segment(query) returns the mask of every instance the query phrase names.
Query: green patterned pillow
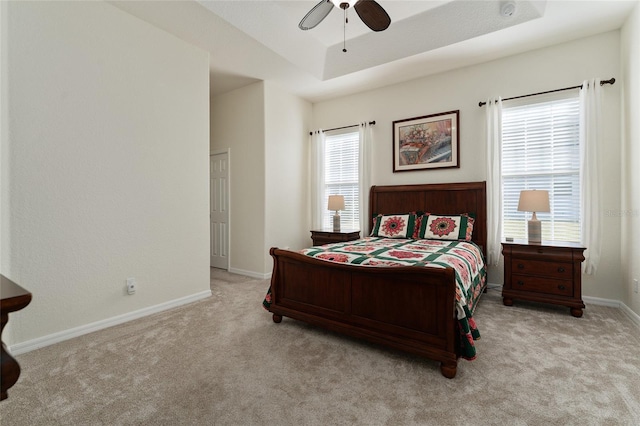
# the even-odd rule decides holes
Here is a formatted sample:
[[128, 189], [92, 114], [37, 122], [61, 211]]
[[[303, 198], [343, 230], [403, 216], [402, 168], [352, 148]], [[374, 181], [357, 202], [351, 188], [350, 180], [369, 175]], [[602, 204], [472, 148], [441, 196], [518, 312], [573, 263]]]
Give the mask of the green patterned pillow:
[[473, 217], [466, 213], [459, 215], [449, 215], [425, 214], [422, 218], [419, 236], [424, 239], [447, 240], [456, 240], [471, 241], [474, 221]]
[[374, 217], [374, 224], [371, 236], [389, 238], [413, 238], [416, 220], [416, 213], [403, 213], [405, 214], [381, 215], [381, 214]]

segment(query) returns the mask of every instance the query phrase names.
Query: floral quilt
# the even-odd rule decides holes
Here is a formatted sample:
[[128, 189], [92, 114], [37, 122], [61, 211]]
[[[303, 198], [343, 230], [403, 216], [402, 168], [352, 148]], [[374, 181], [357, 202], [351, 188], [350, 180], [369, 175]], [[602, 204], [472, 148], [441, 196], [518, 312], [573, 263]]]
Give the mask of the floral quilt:
[[[476, 244], [464, 241], [446, 241], [423, 239], [398, 239], [374, 237], [366, 237], [359, 240], [343, 243], [337, 243], [303, 249], [300, 253], [313, 257], [329, 261], [375, 267], [405, 266], [450, 267], [455, 270], [456, 280], [456, 308], [460, 335], [461, 357], [471, 360], [476, 356], [474, 341], [481, 337], [472, 315], [483, 290], [486, 278], [486, 269], [481, 249]], [[268, 309], [271, 300], [271, 288], [263, 302], [263, 306]]]

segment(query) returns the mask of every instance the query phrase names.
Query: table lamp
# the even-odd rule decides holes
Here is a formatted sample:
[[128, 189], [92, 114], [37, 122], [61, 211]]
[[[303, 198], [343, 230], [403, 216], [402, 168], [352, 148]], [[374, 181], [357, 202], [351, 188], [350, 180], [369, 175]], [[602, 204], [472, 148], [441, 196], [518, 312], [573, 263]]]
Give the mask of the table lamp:
[[541, 223], [536, 216], [536, 212], [550, 212], [549, 197], [548, 191], [544, 190], [521, 190], [517, 211], [533, 212], [532, 217], [528, 222], [528, 239], [529, 243], [541, 243]]
[[333, 217], [333, 231], [340, 231], [340, 218], [339, 211], [345, 209], [345, 205], [344, 196], [340, 195], [329, 195], [328, 204], [328, 210], [332, 210], [335, 211], [335, 215]]

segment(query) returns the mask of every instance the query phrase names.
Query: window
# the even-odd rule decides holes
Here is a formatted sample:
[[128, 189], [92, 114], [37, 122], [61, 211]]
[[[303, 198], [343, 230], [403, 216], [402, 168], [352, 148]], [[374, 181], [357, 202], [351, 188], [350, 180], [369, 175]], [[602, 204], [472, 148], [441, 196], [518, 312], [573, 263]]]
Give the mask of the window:
[[531, 212], [517, 212], [520, 191], [526, 189], [549, 190], [550, 213], [536, 213], [538, 218], [542, 223], [542, 239], [549, 241], [565, 241], [580, 242], [580, 186], [579, 99], [577, 94], [567, 96], [565, 92], [562, 98], [541, 100], [537, 102], [503, 108], [502, 126], [503, 233], [502, 237], [527, 238], [527, 221], [531, 216]]
[[343, 195], [345, 199], [345, 211], [340, 211], [341, 221], [341, 229], [359, 229], [359, 177], [358, 169], [359, 147], [359, 131], [326, 134], [324, 164], [324, 212], [322, 222], [324, 228], [333, 228], [333, 213], [326, 209], [329, 195]]

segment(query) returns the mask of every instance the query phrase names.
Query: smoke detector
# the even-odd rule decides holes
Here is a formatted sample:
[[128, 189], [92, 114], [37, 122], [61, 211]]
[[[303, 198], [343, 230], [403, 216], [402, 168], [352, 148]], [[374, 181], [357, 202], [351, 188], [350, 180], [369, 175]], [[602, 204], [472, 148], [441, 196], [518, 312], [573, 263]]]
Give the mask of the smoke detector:
[[516, 10], [516, 5], [515, 1], [507, 1], [502, 4], [501, 8], [501, 12], [502, 16], [506, 17], [510, 17], [513, 16]]

